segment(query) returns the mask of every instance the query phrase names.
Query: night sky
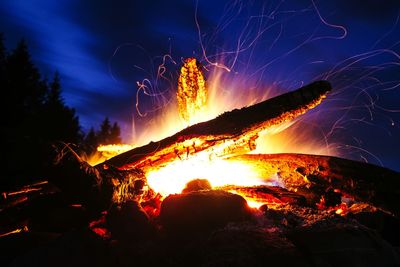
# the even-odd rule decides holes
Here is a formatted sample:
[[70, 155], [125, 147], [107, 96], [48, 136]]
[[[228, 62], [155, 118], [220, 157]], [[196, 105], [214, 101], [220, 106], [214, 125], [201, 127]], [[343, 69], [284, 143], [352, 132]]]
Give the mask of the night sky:
[[[97, 127], [105, 116], [120, 123], [125, 141], [129, 142], [132, 137], [132, 120], [137, 121], [137, 130], [144, 126], [146, 121], [160, 111], [154, 98], [139, 92], [140, 111], [149, 115], [141, 118], [135, 110], [137, 82], [148, 78], [152, 83], [154, 93], [167, 91], [165, 98], [173, 96], [174, 85], [182, 58], [196, 56], [210, 72], [214, 67], [209, 63], [222, 62], [232, 70], [223, 74], [228, 80], [261, 88], [273, 85], [280, 92], [291, 90], [317, 79], [326, 78], [333, 84], [334, 92], [309, 121], [317, 125], [326, 142], [338, 149], [340, 156], [366, 161], [400, 171], [400, 85], [400, 24], [399, 20], [400, 4], [398, 0], [372, 0], [356, 1], [340, 0], [320, 1], [300, 0], [278, 1], [219, 1], [199, 0], [196, 13], [196, 1], [190, 0], [159, 1], [45, 0], [5, 0], [0, 2], [0, 31], [4, 34], [7, 48], [12, 49], [21, 38], [26, 38], [34, 61], [49, 79], [57, 69], [61, 74], [64, 98], [67, 104], [76, 109], [85, 130], [92, 126]], [[158, 67], [167, 53], [177, 64], [167, 58], [165, 65], [170, 83], [156, 80]], [[201, 31], [196, 25], [196, 18]]]

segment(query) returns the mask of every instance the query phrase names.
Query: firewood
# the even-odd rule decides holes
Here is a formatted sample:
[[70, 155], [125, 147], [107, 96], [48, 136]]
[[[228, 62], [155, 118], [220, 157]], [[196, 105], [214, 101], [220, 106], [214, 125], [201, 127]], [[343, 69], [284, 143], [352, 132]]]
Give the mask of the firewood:
[[58, 148], [59, 152], [56, 160], [49, 172], [49, 181], [58, 187], [63, 195], [69, 203], [73, 204], [78, 203], [83, 205], [94, 215], [109, 208], [112, 203], [120, 203], [129, 200], [135, 200], [136, 197], [140, 197], [141, 192], [137, 192], [137, 182], [145, 179], [144, 174], [139, 170], [135, 169], [124, 171], [117, 170], [113, 167], [105, 168], [96, 168], [91, 166], [80, 158], [76, 153], [67, 146], [64, 145]]
[[366, 163], [350, 160], [329, 156], [324, 156], [297, 154], [276, 154], [264, 155], [249, 154], [236, 156], [226, 159], [230, 161], [237, 161], [250, 164], [259, 170], [261, 176], [266, 178], [279, 176], [284, 186], [288, 189], [305, 196], [307, 200], [314, 204], [319, 201], [320, 197], [326, 193], [333, 190], [339, 193], [343, 196], [353, 198], [357, 201], [366, 202], [400, 217], [400, 205], [398, 201], [400, 198], [400, 173], [381, 167]]
[[284, 188], [277, 186], [260, 185], [258, 186], [244, 186], [226, 185], [228, 186], [218, 187], [218, 189], [238, 194], [246, 198], [259, 201], [259, 202], [267, 204], [279, 204], [283, 203], [295, 205], [306, 205], [306, 200], [304, 196], [288, 190]]
[[249, 152], [255, 148], [254, 141], [258, 136], [259, 132], [269, 127], [291, 120], [318, 105], [326, 96], [331, 87], [329, 83], [325, 81], [318, 81], [292, 92], [287, 93], [248, 107], [227, 112], [214, 119], [191, 126], [171, 136], [156, 142], [150, 142], [149, 144], [133, 149], [108, 160], [104, 164], [113, 166], [123, 169], [141, 168], [145, 173], [147, 168], [151, 168], [160, 167], [174, 160], [186, 158], [192, 155], [203, 151], [220, 156]]

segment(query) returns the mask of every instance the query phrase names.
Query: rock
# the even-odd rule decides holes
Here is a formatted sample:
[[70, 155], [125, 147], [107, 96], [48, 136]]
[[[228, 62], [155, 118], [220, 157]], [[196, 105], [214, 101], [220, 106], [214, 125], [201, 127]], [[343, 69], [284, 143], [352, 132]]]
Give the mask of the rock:
[[207, 179], [194, 179], [196, 180], [189, 181], [186, 185], [184, 189], [183, 188], [182, 193], [187, 193], [196, 191], [207, 190], [211, 190], [212, 188], [211, 184], [210, 183]]
[[107, 214], [106, 218], [106, 222], [107, 228], [111, 231], [112, 238], [123, 241], [127, 241], [132, 242], [139, 241], [150, 238], [154, 235], [155, 229], [152, 224], [151, 224], [147, 215], [136, 201], [128, 201], [119, 205], [115, 204], [115, 205], [111, 207]]
[[45, 195], [31, 201], [21, 212], [25, 212], [29, 219], [29, 223], [28, 227], [30, 231], [63, 233], [76, 229], [84, 228], [88, 224], [89, 219], [85, 209], [80, 204], [72, 205], [68, 204], [61, 198], [59, 194], [54, 194], [50, 195]]
[[108, 247], [107, 243], [90, 231], [83, 229], [81, 230], [75, 230], [64, 234], [46, 245], [38, 246], [26, 253], [18, 257], [9, 265], [15, 267], [18, 266], [58, 266], [62, 267], [67, 266], [117, 266], [118, 262]]
[[266, 218], [274, 225], [276, 225], [282, 227], [289, 227], [287, 228], [295, 227], [299, 225], [299, 221], [300, 219], [294, 214], [290, 211], [286, 209], [278, 210], [272, 209], [270, 209], [265, 212], [264, 213], [265, 218]]
[[204, 262], [202, 266], [213, 267], [227, 266], [234, 267], [245, 267], [250, 266], [255, 267], [260, 266], [293, 266], [302, 267], [309, 266], [306, 260], [303, 256], [289, 240], [277, 233], [268, 232], [262, 229], [243, 227], [238, 226], [234, 228], [227, 227], [221, 230], [216, 231], [207, 241], [204, 254]]
[[376, 231], [387, 241], [392, 245], [398, 247], [400, 246], [400, 219], [368, 205], [354, 204], [349, 209], [348, 217], [356, 220], [367, 227], [372, 229]]
[[288, 237], [296, 246], [300, 250], [307, 256], [312, 266], [362, 266], [366, 267], [371, 266], [399, 266], [400, 260], [398, 253], [392, 246], [385, 241], [375, 232], [367, 228], [355, 225], [337, 224], [329, 226], [322, 224], [319, 226], [317, 225], [296, 230], [289, 234]]
[[230, 222], [243, 221], [251, 218], [251, 211], [246, 202], [241, 196], [223, 191], [215, 190], [211, 191], [202, 191], [171, 195], [164, 200], [161, 206], [160, 217], [162, 225], [167, 232], [178, 234], [194, 234], [206, 231], [210, 231], [224, 226]]
[[39, 247], [45, 246], [52, 242], [60, 236], [59, 234], [51, 233], [38, 233], [24, 232], [10, 235], [0, 238], [0, 246], [1, 250], [0, 257], [0, 261], [2, 266], [8, 266], [13, 261], [20, 258], [27, 253]]

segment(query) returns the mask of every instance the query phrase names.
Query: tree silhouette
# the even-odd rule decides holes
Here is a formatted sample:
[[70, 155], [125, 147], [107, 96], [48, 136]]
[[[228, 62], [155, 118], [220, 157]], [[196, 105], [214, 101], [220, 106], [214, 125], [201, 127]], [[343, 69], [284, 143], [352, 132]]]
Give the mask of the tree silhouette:
[[111, 144], [117, 144], [122, 142], [120, 135], [121, 131], [119, 126], [117, 122], [114, 122], [112, 126], [111, 123], [108, 117], [106, 117], [103, 121], [100, 127], [100, 131], [98, 132], [97, 137], [98, 144], [106, 145]]
[[103, 121], [100, 127], [100, 130], [98, 134], [98, 140], [99, 144], [104, 144], [102, 145], [110, 144], [110, 137], [111, 125], [108, 117], [106, 117]]
[[99, 144], [98, 140], [97, 135], [93, 127], [91, 127], [87, 135], [85, 136], [83, 144], [83, 148], [86, 153], [87, 154], [89, 155], [96, 151], [97, 148]]
[[74, 110], [66, 105], [62, 96], [62, 90], [60, 75], [56, 72], [50, 84], [42, 78], [40, 72], [33, 63], [25, 41], [21, 41], [11, 53], [7, 53], [3, 40], [3, 36], [0, 34], [0, 88], [2, 95], [0, 99], [0, 105], [3, 116], [2, 133], [4, 137], [3, 148], [6, 152], [6, 159], [3, 163], [0, 187], [15, 186], [38, 179], [44, 179], [53, 159], [53, 151], [52, 144], [59, 142], [82, 144], [87, 153], [94, 152], [99, 144], [121, 143], [120, 128], [116, 122], [112, 125], [108, 117], [104, 119], [98, 133], [92, 127], [83, 140], [79, 120]]
[[61, 88], [59, 74], [55, 75], [53, 81], [49, 84], [42, 78], [39, 71], [33, 63], [25, 41], [21, 41], [11, 53], [7, 53], [1, 36], [0, 41], [0, 79], [2, 96], [0, 105], [3, 116], [2, 131], [4, 138], [4, 147], [7, 155], [4, 164], [0, 186], [10, 186], [20, 184], [45, 177], [47, 169], [52, 162], [52, 144], [58, 141], [79, 143], [81, 139], [79, 121], [74, 110], [66, 106], [61, 95]]
[[111, 126], [111, 122], [107, 116], [101, 123], [99, 131], [96, 132], [92, 126], [87, 134], [84, 139], [83, 144], [83, 148], [86, 154], [90, 154], [94, 153], [99, 145], [119, 144], [123, 142], [122, 141], [120, 134], [121, 133], [120, 128], [117, 122], [114, 122]]
[[0, 84], [1, 88], [5, 88], [6, 72], [6, 58], [7, 54], [6, 49], [4, 45], [4, 40], [3, 35], [4, 34], [0, 33]]
[[110, 142], [116, 144], [122, 143], [121, 136], [120, 138], [121, 131], [119, 126], [116, 121], [114, 123], [110, 131]]
[[[1, 109], [2, 114], [7, 114], [3, 112], [7, 112], [6, 108], [4, 105], [4, 100], [7, 100], [8, 94], [9, 96], [6, 74], [6, 65], [7, 53], [6, 49], [4, 45], [4, 40], [3, 35], [4, 34], [0, 33], [0, 88], [3, 100], [1, 104], [1, 106], [0, 111]], [[5, 122], [3, 120], [3, 125], [5, 126], [7, 125], [4, 125]]]
[[66, 106], [63, 99], [61, 95], [61, 91], [60, 78], [57, 71], [54, 76], [53, 81], [50, 83], [44, 106], [45, 115], [44, 113], [45, 122], [52, 130], [47, 132], [47, 140], [52, 141], [61, 141], [71, 143], [79, 143], [81, 140], [81, 133], [80, 129], [79, 120], [75, 114], [75, 110], [70, 108]]
[[[6, 83], [4, 88], [1, 106], [4, 108], [3, 113], [3, 121], [6, 146], [8, 153], [5, 173], [7, 178], [20, 176], [23, 177], [30, 175], [34, 177], [40, 175], [41, 163], [37, 160], [44, 155], [43, 148], [44, 140], [41, 134], [41, 114], [46, 92], [46, 84], [41, 78], [37, 69], [33, 64], [25, 42], [21, 41], [11, 54], [6, 56]], [[20, 166], [24, 166], [23, 170]]]
[[56, 106], [60, 106], [64, 105], [64, 102], [61, 96], [61, 92], [60, 77], [58, 72], [57, 71], [54, 75], [53, 80], [48, 91], [46, 102], [51, 106], [51, 105]]
[[10, 83], [8, 90], [13, 96], [12, 100], [18, 104], [17, 108], [20, 108], [24, 115], [29, 114], [37, 113], [44, 102], [47, 89], [44, 81], [42, 80], [39, 72], [32, 62], [27, 46], [24, 40], [22, 40], [14, 51], [7, 57], [7, 77]]

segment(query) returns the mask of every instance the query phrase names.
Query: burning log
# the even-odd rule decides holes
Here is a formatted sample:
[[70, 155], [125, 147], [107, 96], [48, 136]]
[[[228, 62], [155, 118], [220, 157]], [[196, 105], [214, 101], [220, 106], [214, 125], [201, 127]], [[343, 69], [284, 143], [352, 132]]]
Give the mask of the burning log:
[[250, 206], [254, 201], [257, 207], [262, 205], [266, 206], [262, 209], [267, 209], [267, 205], [271, 206], [275, 204], [279, 205], [281, 204], [306, 205], [306, 200], [304, 196], [300, 194], [293, 192], [281, 187], [277, 186], [269, 186], [265, 185], [257, 186], [238, 186], [231, 185], [227, 186], [219, 187], [218, 189], [238, 194], [245, 198]]
[[281, 181], [286, 188], [306, 197], [310, 204], [316, 204], [324, 194], [334, 191], [345, 197], [352, 198], [356, 201], [366, 202], [398, 216], [400, 215], [400, 205], [398, 201], [400, 198], [400, 173], [381, 167], [365, 163], [335, 157], [297, 154], [284, 154], [254, 155], [241, 155], [232, 157], [227, 160], [234, 161], [246, 162], [256, 167], [261, 173], [261, 177], [274, 177], [278, 174]]
[[287, 93], [254, 105], [237, 110], [227, 112], [212, 120], [196, 124], [185, 129], [171, 136], [157, 142], [151, 142], [148, 144], [131, 150], [110, 159], [104, 163], [122, 169], [141, 168], [145, 173], [148, 168], [160, 167], [177, 159], [183, 159], [202, 152], [206, 152], [210, 155], [225, 156], [235, 153], [247, 153], [255, 148], [254, 142], [257, 137], [259, 132], [267, 128], [293, 119], [318, 105], [326, 96], [331, 87], [329, 83], [325, 81], [318, 81], [292, 92]]

